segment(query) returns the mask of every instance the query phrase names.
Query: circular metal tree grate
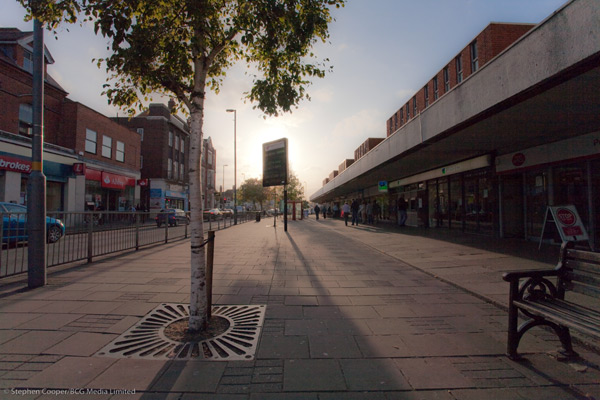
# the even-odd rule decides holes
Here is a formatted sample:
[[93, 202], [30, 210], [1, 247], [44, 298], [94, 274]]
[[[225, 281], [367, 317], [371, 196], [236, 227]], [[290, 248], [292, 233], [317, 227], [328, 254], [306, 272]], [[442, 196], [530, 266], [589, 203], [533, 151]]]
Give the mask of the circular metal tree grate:
[[189, 305], [179, 304], [161, 304], [131, 328], [102, 349], [95, 355], [100, 356], [122, 358], [153, 359], [176, 359], [185, 360], [192, 359], [221, 360], [225, 361], [236, 360], [252, 360], [254, 356], [264, 319], [266, 309], [266, 305], [233, 305], [213, 306], [211, 316], [223, 318], [229, 323], [229, 327], [223, 332], [212, 337], [195, 340], [181, 341], [173, 340], [165, 334], [165, 328], [172, 324], [185, 319], [189, 318]]

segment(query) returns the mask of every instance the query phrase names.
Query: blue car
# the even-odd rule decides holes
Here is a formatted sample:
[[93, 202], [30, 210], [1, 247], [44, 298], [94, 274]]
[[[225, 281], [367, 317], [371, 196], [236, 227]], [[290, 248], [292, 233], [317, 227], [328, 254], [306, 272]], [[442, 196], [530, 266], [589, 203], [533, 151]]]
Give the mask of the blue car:
[[[28, 237], [26, 229], [27, 217], [27, 207], [16, 204], [4, 202], [0, 202], [0, 213], [2, 216], [2, 243], [15, 243], [21, 241], [27, 241]], [[46, 217], [47, 241], [49, 243], [57, 242], [65, 233], [65, 226], [61, 220], [49, 217]]]

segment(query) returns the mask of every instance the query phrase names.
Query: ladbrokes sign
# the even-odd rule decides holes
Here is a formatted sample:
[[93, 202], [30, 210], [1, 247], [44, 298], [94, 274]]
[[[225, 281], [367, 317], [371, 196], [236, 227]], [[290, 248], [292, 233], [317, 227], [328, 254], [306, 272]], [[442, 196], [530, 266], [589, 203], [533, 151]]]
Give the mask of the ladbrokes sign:
[[30, 173], [32, 168], [31, 166], [31, 162], [11, 157], [0, 155], [0, 170], [5, 170], [23, 173]]

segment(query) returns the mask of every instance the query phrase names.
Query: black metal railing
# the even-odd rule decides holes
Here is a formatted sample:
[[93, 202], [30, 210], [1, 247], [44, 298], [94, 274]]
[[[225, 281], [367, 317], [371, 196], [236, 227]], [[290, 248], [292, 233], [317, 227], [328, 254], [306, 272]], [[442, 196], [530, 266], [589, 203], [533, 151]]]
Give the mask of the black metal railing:
[[[175, 214], [164, 212], [127, 212], [96, 211], [92, 212], [52, 212], [47, 214], [46, 223], [47, 233], [46, 260], [47, 268], [72, 262], [83, 261], [91, 262], [97, 257], [128, 250], [137, 250], [145, 246], [187, 239], [191, 232], [189, 225], [189, 213]], [[0, 213], [2, 224], [0, 231], [0, 278], [27, 272], [28, 261], [26, 221], [26, 213]], [[205, 215], [203, 226], [205, 232], [224, 229], [234, 225], [233, 215]], [[254, 218], [254, 213], [238, 213], [238, 223], [246, 222]], [[60, 236], [57, 241], [57, 235], [56, 226], [60, 231]], [[64, 233], [60, 227], [60, 222], [64, 228]], [[60, 220], [59, 224], [54, 220]]]

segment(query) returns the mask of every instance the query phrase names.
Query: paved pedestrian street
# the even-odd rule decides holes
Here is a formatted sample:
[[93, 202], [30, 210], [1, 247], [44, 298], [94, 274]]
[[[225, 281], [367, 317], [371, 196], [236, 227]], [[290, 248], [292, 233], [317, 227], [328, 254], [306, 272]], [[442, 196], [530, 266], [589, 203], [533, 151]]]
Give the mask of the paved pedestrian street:
[[[492, 243], [483, 248], [416, 234], [408, 228], [398, 230], [367, 226], [347, 227], [339, 219], [290, 221], [285, 233], [281, 219], [274, 229], [272, 219], [257, 221], [216, 232], [213, 299], [215, 305], [267, 305], [255, 354], [245, 360], [167, 359], [135, 357], [109, 357], [98, 354], [160, 305], [189, 302], [189, 241], [182, 241], [115, 256], [89, 264], [50, 270], [47, 287], [27, 291], [19, 280], [0, 282], [0, 383], [4, 398], [46, 399], [58, 398], [133, 399], [400, 399], [404, 400], [537, 399], [600, 399], [600, 355], [581, 343], [574, 343], [581, 359], [563, 362], [554, 355], [559, 343], [553, 333], [537, 328], [526, 334], [519, 348], [525, 358], [517, 363], [505, 357], [508, 286], [501, 278], [502, 270], [550, 266], [545, 262], [494, 250], [493, 238], [478, 238]], [[530, 252], [531, 244], [523, 243], [523, 254]]]

